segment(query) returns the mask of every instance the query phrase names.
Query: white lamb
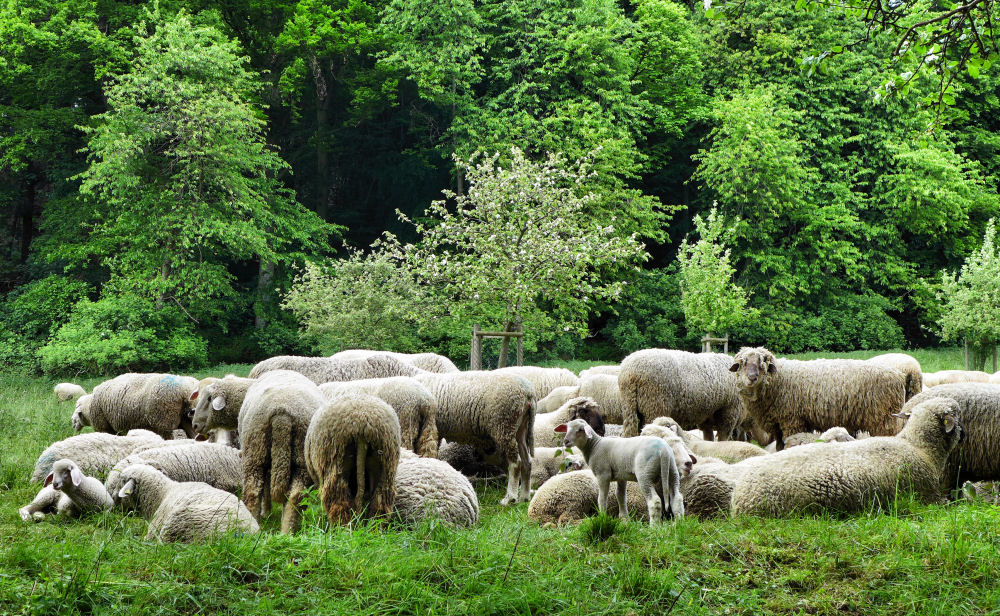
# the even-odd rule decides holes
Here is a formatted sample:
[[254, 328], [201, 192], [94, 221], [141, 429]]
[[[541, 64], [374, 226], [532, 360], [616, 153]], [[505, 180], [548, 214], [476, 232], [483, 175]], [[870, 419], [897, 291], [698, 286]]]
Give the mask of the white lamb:
[[55, 462], [49, 475], [45, 478], [43, 487], [33, 501], [18, 511], [23, 521], [44, 519], [46, 513], [54, 512], [62, 515], [75, 516], [112, 508], [113, 502], [103, 485], [98, 479], [86, 476], [77, 464], [71, 460], [63, 458]]

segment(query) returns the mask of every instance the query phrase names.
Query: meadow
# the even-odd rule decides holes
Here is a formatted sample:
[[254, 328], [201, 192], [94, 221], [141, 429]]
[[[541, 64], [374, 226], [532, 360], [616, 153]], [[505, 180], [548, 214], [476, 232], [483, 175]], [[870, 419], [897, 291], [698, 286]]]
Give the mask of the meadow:
[[[69, 403], [57, 404], [50, 390], [55, 380], [0, 374], [0, 614], [670, 614], [991, 614], [1000, 612], [1000, 589], [995, 576], [1000, 559], [1000, 511], [994, 505], [966, 502], [927, 506], [903, 498], [887, 508], [845, 518], [821, 516], [776, 520], [747, 517], [700, 522], [692, 517], [654, 527], [594, 518], [575, 528], [541, 528], [526, 517], [527, 504], [500, 508], [504, 485], [497, 479], [475, 482], [481, 506], [481, 524], [469, 530], [456, 530], [431, 520], [413, 529], [380, 519], [330, 529], [313, 493], [309, 498], [303, 530], [295, 536], [279, 536], [277, 513], [264, 521], [262, 535], [188, 545], [144, 542], [145, 521], [115, 511], [71, 521], [21, 522], [16, 509], [32, 499], [37, 488], [27, 480], [37, 455], [51, 442], [71, 435]], [[913, 352], [928, 371], [962, 367], [958, 349]], [[250, 366], [218, 366], [197, 376], [246, 373]], [[80, 381], [89, 391], [101, 378]], [[587, 363], [562, 362], [575, 371]]]

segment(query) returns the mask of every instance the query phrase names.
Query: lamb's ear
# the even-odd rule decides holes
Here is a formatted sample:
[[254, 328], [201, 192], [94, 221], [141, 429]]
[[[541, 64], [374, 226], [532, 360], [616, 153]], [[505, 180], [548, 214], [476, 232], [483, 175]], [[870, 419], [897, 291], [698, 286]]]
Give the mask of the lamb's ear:
[[54, 478], [54, 472], [50, 472], [46, 477], [43, 483], [43, 487], [45, 487], [49, 486], [52, 482]]
[[118, 493], [118, 498], [124, 498], [130, 496], [134, 492], [135, 484], [135, 479], [129, 479], [121, 488]]
[[198, 390], [195, 390], [190, 396], [189, 400], [193, 401], [197, 399], [199, 394]]
[[212, 397], [212, 408], [217, 411], [222, 410], [226, 405], [226, 400], [224, 395], [220, 394]]
[[554, 428], [554, 432], [560, 433], [564, 433], [567, 432], [567, 424], [564, 423], [559, 425]]
[[737, 372], [740, 368], [740, 364], [738, 362], [734, 362], [729, 368], [729, 371], [733, 372]]
[[81, 470], [77, 467], [73, 466], [70, 471], [71, 480], [74, 486], [79, 486], [82, 481], [84, 476]]
[[587, 438], [592, 438], [597, 436], [596, 432], [588, 423], [584, 423], [583, 426], [584, 431]]
[[954, 417], [949, 413], [944, 414], [944, 427], [946, 433], [951, 433], [956, 429], [957, 423]]

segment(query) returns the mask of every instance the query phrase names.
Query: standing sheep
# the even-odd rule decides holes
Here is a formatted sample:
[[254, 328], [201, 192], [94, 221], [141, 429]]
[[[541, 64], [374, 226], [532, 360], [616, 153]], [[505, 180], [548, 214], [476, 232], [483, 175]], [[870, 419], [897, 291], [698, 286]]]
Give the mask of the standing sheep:
[[[257, 379], [243, 378], [230, 374], [221, 379], [212, 377], [200, 380], [196, 389], [190, 396], [193, 406], [191, 417], [192, 429], [199, 434], [208, 435], [212, 429], [234, 430], [238, 428], [239, 413], [249, 389]], [[295, 379], [302, 375], [290, 371], [274, 371], [269, 378], [279, 383], [285, 377]]]
[[110, 509], [113, 505], [113, 501], [99, 480], [85, 475], [76, 463], [68, 459], [60, 459], [53, 464], [51, 473], [46, 477], [42, 489], [31, 503], [18, 511], [23, 521], [44, 519], [46, 513], [53, 511], [59, 515], [74, 516]]
[[589, 376], [600, 374], [604, 374], [617, 377], [620, 373], [621, 367], [620, 365], [598, 365], [580, 371], [579, 376], [581, 380]]
[[433, 353], [405, 353], [365, 350], [346, 350], [337, 353], [330, 357], [337, 359], [352, 359], [365, 358], [373, 355], [384, 354], [413, 365], [417, 368], [429, 372], [442, 373], [459, 372], [458, 367], [447, 357]]
[[624, 403], [618, 383], [618, 376], [607, 374], [594, 374], [580, 379], [577, 396], [592, 398], [597, 404], [605, 422], [612, 423], [622, 423], [624, 418]]
[[144, 430], [132, 430], [125, 437], [101, 432], [89, 433], [67, 438], [52, 444], [41, 453], [36, 462], [31, 477], [31, 482], [40, 483], [52, 472], [53, 462], [63, 458], [72, 459], [85, 475], [104, 476], [118, 461], [134, 452], [165, 444], [164, 439], [157, 434]]
[[428, 458], [404, 456], [398, 463], [395, 481], [396, 494], [393, 507], [394, 513], [404, 524], [416, 525], [430, 513], [447, 523], [459, 527], [471, 527], [479, 522], [479, 502], [472, 485], [467, 478], [443, 461]]
[[814, 443], [770, 455], [736, 480], [732, 497], [732, 514], [780, 516], [803, 511], [830, 510], [845, 513], [859, 512], [875, 503], [884, 507], [900, 494], [912, 492], [924, 503], [940, 500], [943, 474], [949, 455], [961, 439], [963, 431], [957, 419], [958, 405], [952, 400], [935, 398], [914, 405], [909, 419], [897, 436], [872, 438], [842, 443]]
[[923, 377], [920, 364], [915, 358], [907, 354], [901, 353], [891, 353], [874, 356], [867, 361], [895, 369], [904, 374], [905, 378], [905, 399], [908, 400], [922, 391], [923, 385]]
[[522, 377], [496, 372], [471, 371], [446, 374], [425, 373], [415, 377], [437, 398], [438, 410], [436, 420], [439, 436], [453, 442], [493, 446], [508, 466], [508, 482], [506, 494], [501, 503], [505, 505], [529, 500], [531, 457], [534, 447], [533, 431], [536, 397], [532, 385]]
[[299, 372], [317, 384], [339, 381], [345, 381], [402, 376], [414, 376], [423, 372], [411, 364], [384, 354], [379, 354], [363, 358], [349, 359], [338, 359], [323, 357], [279, 356], [264, 360], [255, 365], [249, 374], [249, 378], [258, 378], [268, 372], [279, 370], [289, 370]]
[[945, 370], [936, 372], [923, 374], [923, 390], [940, 385], [945, 384], [975, 382], [989, 383], [991, 378], [989, 374], [981, 371], [951, 370]]
[[701, 428], [707, 440], [715, 440], [714, 430], [718, 432], [719, 440], [730, 440], [745, 415], [735, 381], [727, 372], [733, 360], [727, 355], [714, 353], [692, 353], [678, 350], [648, 349], [632, 353], [623, 360], [619, 377], [619, 386], [624, 405], [623, 416], [624, 436], [636, 436], [644, 424], [658, 417], [671, 417], [686, 429]]
[[223, 444], [203, 442], [188, 442], [180, 444], [169, 443], [163, 446], [136, 452], [120, 460], [110, 471], [103, 485], [109, 494], [117, 494], [123, 484], [121, 474], [124, 469], [134, 464], [147, 464], [161, 472], [174, 481], [185, 482], [202, 482], [227, 492], [235, 494], [242, 490], [242, 464], [239, 450]]
[[83, 427], [91, 425], [90, 416], [90, 404], [93, 394], [85, 394], [76, 400], [75, 404], [74, 411], [71, 417], [71, 422], [74, 432], [80, 432]]
[[739, 392], [747, 412], [759, 426], [775, 436], [777, 452], [784, 448], [784, 436], [796, 433], [842, 426], [852, 433], [863, 430], [875, 435], [893, 435], [900, 429], [900, 421], [892, 415], [902, 409], [905, 392], [905, 376], [896, 370], [865, 361], [840, 359], [801, 361], [775, 358], [767, 349], [744, 347], [735, 357], [729, 369], [738, 376]]
[[86, 416], [89, 423], [97, 432], [123, 433], [131, 429], [148, 429], [167, 439], [171, 438], [174, 429], [182, 428], [190, 438], [195, 435], [189, 423], [188, 411], [191, 407], [190, 396], [197, 388], [198, 381], [191, 377], [185, 377], [169, 374], [158, 374], [128, 373], [102, 383], [94, 388]]
[[362, 393], [376, 396], [390, 405], [397, 414], [401, 428], [403, 446], [421, 456], [436, 457], [438, 438], [436, 422], [437, 403], [434, 397], [421, 383], [410, 377], [393, 377], [382, 379], [368, 379], [356, 381], [324, 383], [319, 388], [330, 401], [337, 396], [352, 393]]
[[395, 496], [395, 476], [399, 461], [401, 441], [399, 421], [394, 410], [384, 401], [371, 395], [356, 393], [341, 395], [316, 412], [305, 436], [305, 458], [310, 475], [320, 487], [321, 501], [331, 524], [346, 524], [355, 512], [370, 516], [390, 514]]
[[86, 395], [86, 392], [82, 386], [76, 384], [63, 382], [54, 386], [53, 390], [56, 397], [59, 401], [65, 401], [78, 398], [81, 396]]
[[517, 375], [527, 380], [534, 388], [537, 399], [542, 399], [557, 387], [579, 385], [579, 378], [569, 370], [562, 368], [545, 368], [533, 366], [513, 366], [497, 369], [492, 372], [499, 374]]

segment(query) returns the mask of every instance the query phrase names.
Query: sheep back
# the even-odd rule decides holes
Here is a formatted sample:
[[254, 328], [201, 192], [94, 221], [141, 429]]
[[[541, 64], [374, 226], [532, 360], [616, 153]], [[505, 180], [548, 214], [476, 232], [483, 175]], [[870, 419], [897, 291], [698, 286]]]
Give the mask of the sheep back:
[[624, 402], [619, 387], [617, 375], [607, 374], [592, 374], [580, 380], [577, 396], [591, 398], [597, 403], [604, 420], [611, 423], [622, 423], [624, 416]]
[[410, 364], [417, 368], [428, 372], [441, 373], [459, 372], [458, 367], [448, 358], [442, 355], [427, 352], [423, 353], [405, 353], [356, 349], [342, 351], [330, 356], [337, 359], [356, 359], [381, 354], [390, 356]]
[[139, 450], [163, 444], [165, 439], [154, 433], [146, 430], [132, 430], [126, 437], [102, 432], [97, 432], [78, 435], [53, 443], [42, 452], [36, 461], [31, 477], [32, 482], [41, 483], [51, 471], [54, 462], [63, 458], [72, 459], [87, 476], [104, 477], [119, 460]]
[[180, 482], [202, 482], [229, 493], [236, 494], [242, 490], [242, 464], [239, 450], [227, 445], [204, 442], [191, 442], [193, 443], [170, 444], [160, 447], [138, 451], [127, 456], [118, 462], [109, 473], [105, 482], [105, 489], [112, 494], [116, 494], [122, 486], [121, 473], [125, 468], [134, 464], [147, 464], [171, 479]]
[[923, 387], [923, 376], [919, 362], [913, 356], [903, 353], [891, 353], [874, 356], [867, 361], [882, 365], [889, 368], [895, 369], [904, 374], [905, 380], [905, 399], [908, 400], [922, 391]]
[[402, 376], [414, 376], [422, 372], [410, 363], [402, 361], [387, 354], [380, 353], [361, 358], [343, 359], [324, 357], [278, 356], [264, 360], [255, 365], [249, 374], [249, 378], [258, 378], [265, 373], [276, 370], [290, 370], [302, 374], [317, 384], [331, 382]]
[[95, 431], [121, 434], [131, 429], [147, 429], [160, 435], [164, 438], [170, 438], [174, 429], [182, 428], [189, 436], [193, 436], [186, 412], [192, 408], [191, 394], [197, 390], [197, 380], [192, 377], [155, 373], [128, 373], [103, 382], [94, 388], [89, 407], [89, 419]]
[[562, 386], [573, 386], [579, 384], [579, 379], [575, 374], [565, 368], [547, 368], [532, 366], [513, 366], [498, 369], [491, 372], [498, 374], [506, 374], [520, 376], [528, 381], [533, 386], [537, 399], [541, 399], [548, 395], [554, 388]]
[[466, 477], [441, 460], [417, 457], [410, 457], [399, 460], [395, 480], [396, 493], [393, 507], [395, 516], [405, 524], [417, 525], [431, 513], [447, 523], [459, 527], [471, 527], [479, 522], [479, 502], [472, 485]]

